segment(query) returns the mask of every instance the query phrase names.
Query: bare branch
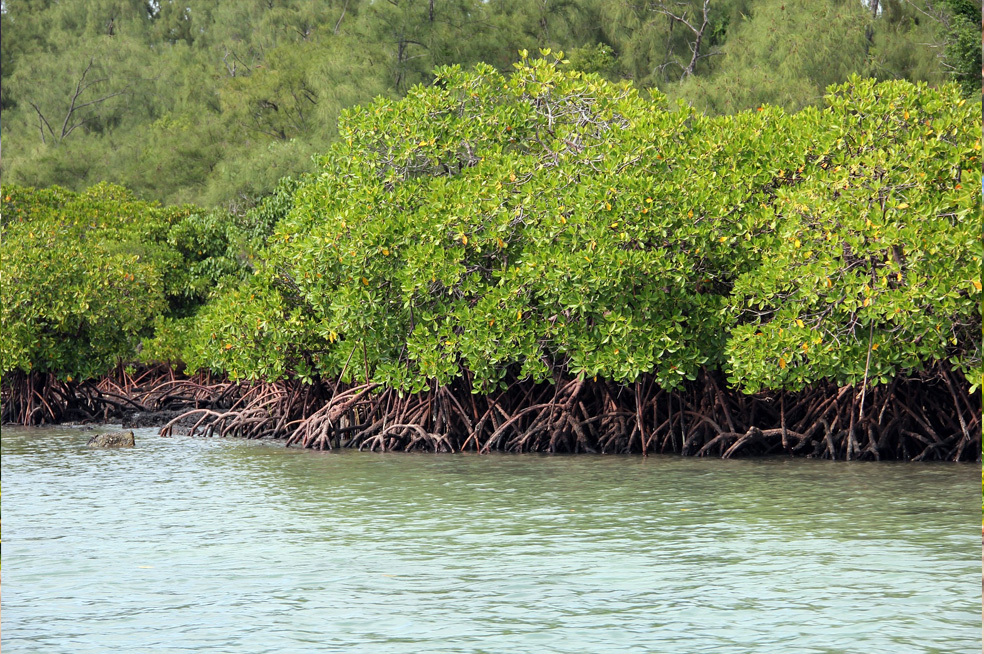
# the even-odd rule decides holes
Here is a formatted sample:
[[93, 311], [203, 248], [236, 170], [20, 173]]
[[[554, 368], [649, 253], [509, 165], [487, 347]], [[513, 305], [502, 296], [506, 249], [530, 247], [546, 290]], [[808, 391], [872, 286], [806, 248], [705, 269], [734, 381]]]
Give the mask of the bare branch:
[[700, 51], [709, 23], [710, 6], [711, 0], [704, 0], [701, 12], [699, 28], [687, 15], [687, 7], [681, 12], [677, 13], [669, 7], [667, 2], [661, 0], [651, 8], [656, 13], [661, 14], [686, 27], [694, 36], [694, 40], [689, 44], [691, 55], [689, 63], [685, 65], [676, 61], [667, 61], [659, 67], [661, 73], [668, 66], [672, 64], [678, 65], [682, 70], [681, 80], [685, 79], [695, 73], [697, 64], [701, 59], [721, 53], [715, 52], [702, 55]]
[[346, 12], [348, 6], [349, 0], [347, 0], [343, 6], [342, 11], [334, 27], [333, 32], [334, 35], [337, 35], [341, 24]]
[[75, 105], [78, 98], [84, 91], [83, 84], [87, 75], [93, 64], [93, 58], [90, 57], [88, 64], [82, 73], [78, 82], [77, 83], [76, 88], [71, 100], [69, 109], [62, 124], [60, 139], [66, 137], [66, 130], [68, 125], [75, 110]]
[[45, 126], [53, 137], [54, 133], [49, 123], [37, 105], [31, 100], [30, 104], [38, 114], [42, 143], [46, 143], [44, 132]]
[[109, 94], [98, 99], [79, 104], [75, 106], [75, 110], [76, 110], [92, 105], [97, 104], [116, 96], [124, 95], [129, 91], [129, 86], [123, 88], [123, 90]]

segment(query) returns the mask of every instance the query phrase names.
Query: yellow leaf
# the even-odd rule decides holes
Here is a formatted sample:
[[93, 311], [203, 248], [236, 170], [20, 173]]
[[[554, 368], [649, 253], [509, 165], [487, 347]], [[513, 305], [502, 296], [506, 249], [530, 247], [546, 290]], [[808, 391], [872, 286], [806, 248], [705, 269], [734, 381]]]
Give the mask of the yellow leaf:
[[363, 285], [368, 286], [368, 282], [369, 283], [366, 277], [362, 277], [361, 280]]
[[515, 182], [517, 178], [515, 174], [511, 172], [509, 178], [511, 182]]
[[902, 210], [906, 209], [910, 206], [908, 203], [904, 202], [900, 203], [897, 207], [897, 209]]
[[982, 282], [978, 280], [974, 280], [973, 283], [974, 287], [979, 291], [982, 290]]
[[517, 313], [517, 318], [518, 320], [522, 320], [523, 314], [522, 310], [520, 308]]
[[879, 343], [873, 343], [871, 349], [873, 350], [877, 350], [879, 346]]
[[870, 298], [865, 298], [864, 303], [863, 301], [863, 306], [866, 307], [870, 305]]
[[825, 283], [826, 287], [828, 288], [832, 287], [832, 282], [830, 278], [826, 278]]
[[723, 243], [727, 241], [727, 238], [724, 236], [722, 236], [719, 238], [719, 242]]
[[388, 249], [387, 248], [383, 248], [382, 253], [385, 256], [389, 256], [390, 253]]
[[688, 212], [688, 218], [692, 218], [693, 216], [694, 215], [692, 210], [691, 210], [689, 211]]
[[779, 361], [779, 365], [781, 369], [785, 369], [787, 365], [787, 363], [785, 359], [781, 357], [780, 357]]
[[463, 235], [462, 234], [461, 240], [464, 245], [466, 245], [468, 244], [468, 240], [467, 236]]
[[797, 318], [796, 323], [799, 328], [804, 328], [805, 326], [804, 322], [800, 319], [798, 319]]
[[903, 116], [904, 119], [907, 120], [909, 119], [909, 113], [908, 111], [904, 111]]
[[798, 238], [794, 240], [794, 247], [798, 249], [799, 248], [801, 247], [801, 242]]
[[497, 238], [497, 243], [499, 248], [504, 248], [505, 244], [503, 240], [501, 238]]

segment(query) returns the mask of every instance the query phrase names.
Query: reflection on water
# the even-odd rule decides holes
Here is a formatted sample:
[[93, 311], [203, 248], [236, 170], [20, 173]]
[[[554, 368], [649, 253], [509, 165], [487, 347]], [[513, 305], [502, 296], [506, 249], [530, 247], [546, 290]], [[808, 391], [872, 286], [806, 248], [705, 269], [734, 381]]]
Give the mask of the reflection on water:
[[366, 454], [298, 451], [258, 442], [156, 437], [154, 430], [137, 431], [138, 447], [130, 451], [86, 449], [87, 432], [71, 428], [3, 428], [3, 652], [328, 652], [866, 652], [979, 652], [981, 648], [977, 495], [979, 466], [845, 463], [782, 459], [731, 461], [659, 458]]

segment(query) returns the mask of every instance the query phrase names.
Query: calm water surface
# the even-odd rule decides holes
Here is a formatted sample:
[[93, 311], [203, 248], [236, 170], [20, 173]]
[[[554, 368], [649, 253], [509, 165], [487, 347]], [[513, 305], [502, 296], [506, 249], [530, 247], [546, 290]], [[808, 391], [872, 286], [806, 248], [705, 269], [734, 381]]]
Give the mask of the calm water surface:
[[213, 439], [158, 438], [153, 430], [137, 430], [138, 447], [132, 450], [90, 450], [84, 446], [90, 433], [74, 428], [28, 429], [2, 429], [3, 587], [2, 650], [7, 653], [226, 652], [504, 653], [523, 652], [753, 652], [974, 653], [981, 652], [980, 545], [977, 534], [979, 465], [848, 464], [785, 459], [730, 461], [657, 458], [439, 455], [380, 455], [287, 450], [276, 444]]

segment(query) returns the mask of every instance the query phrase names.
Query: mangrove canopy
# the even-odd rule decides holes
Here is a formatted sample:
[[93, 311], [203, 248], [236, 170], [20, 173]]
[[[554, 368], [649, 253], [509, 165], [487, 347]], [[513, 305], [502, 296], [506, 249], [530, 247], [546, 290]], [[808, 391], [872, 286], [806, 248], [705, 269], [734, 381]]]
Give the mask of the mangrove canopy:
[[[155, 335], [150, 321], [104, 327], [127, 338], [110, 346], [121, 359], [133, 358], [133, 338], [144, 335], [143, 360], [174, 359], [261, 391], [262, 411], [208, 417], [254, 435], [267, 430], [307, 445], [355, 444], [386, 447], [635, 451], [731, 452], [738, 443], [833, 456], [960, 457], [979, 441], [981, 403], [969, 400], [981, 384], [980, 114], [953, 85], [934, 89], [904, 81], [880, 82], [855, 77], [829, 90], [823, 105], [791, 113], [767, 105], [730, 116], [710, 116], [651, 92], [567, 68], [560, 53], [539, 58], [524, 57], [508, 77], [488, 66], [439, 68], [433, 84], [342, 113], [338, 138], [312, 175], [282, 186], [267, 208], [269, 238], [240, 278], [222, 246], [183, 254], [212, 262], [191, 276], [213, 292]], [[31, 248], [30, 220], [10, 227], [4, 218], [3, 374], [41, 370], [64, 377], [96, 373], [67, 356], [54, 360], [23, 325], [56, 325], [57, 300], [34, 302], [26, 269], [51, 249]], [[166, 273], [144, 273], [130, 253], [132, 264], [148, 295], [141, 308], [154, 314], [168, 297]], [[104, 266], [101, 250], [83, 258], [91, 266]], [[166, 253], [177, 257], [174, 225]], [[909, 406], [913, 392], [924, 399], [922, 408]]]

